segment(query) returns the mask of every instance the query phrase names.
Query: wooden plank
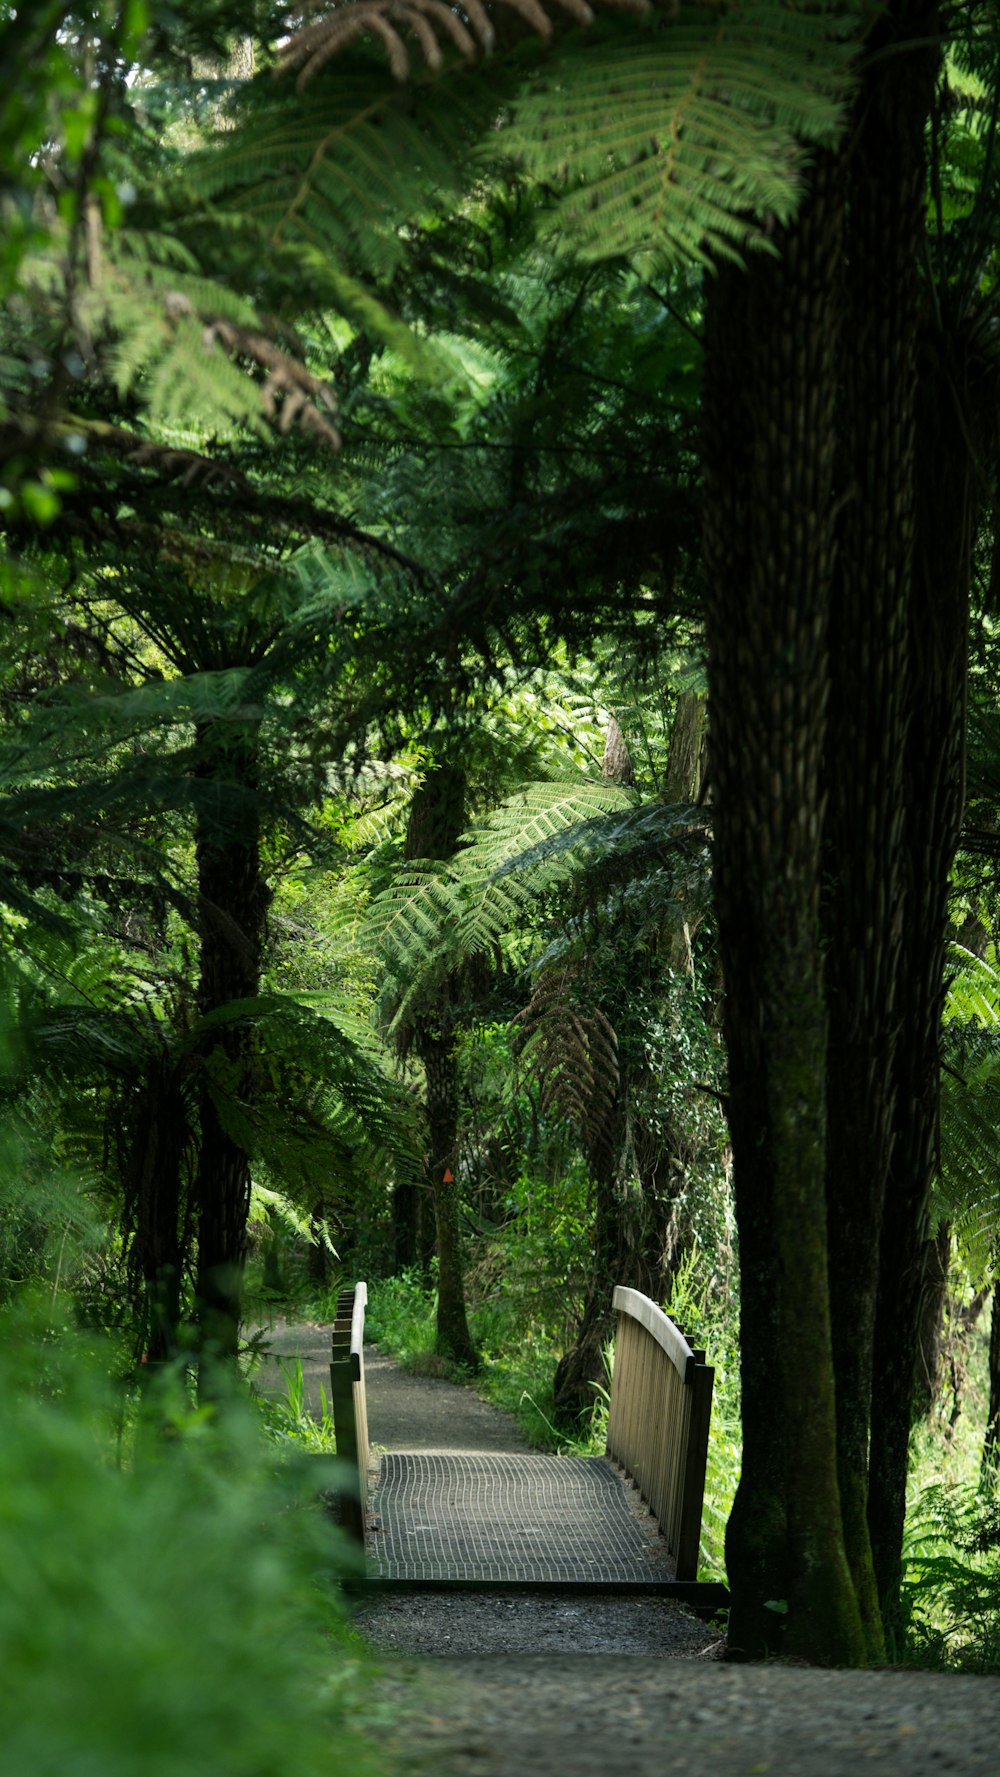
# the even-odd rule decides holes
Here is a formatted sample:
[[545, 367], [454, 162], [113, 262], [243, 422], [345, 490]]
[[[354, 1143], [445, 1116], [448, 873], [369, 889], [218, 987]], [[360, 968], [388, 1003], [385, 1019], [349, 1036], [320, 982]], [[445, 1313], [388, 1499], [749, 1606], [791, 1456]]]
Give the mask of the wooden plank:
[[686, 1341], [666, 1315], [650, 1299], [639, 1292], [622, 1286], [617, 1286], [614, 1292], [613, 1304], [616, 1311], [629, 1315], [647, 1330], [656, 1342], [667, 1355], [682, 1378], [686, 1379], [691, 1353]]

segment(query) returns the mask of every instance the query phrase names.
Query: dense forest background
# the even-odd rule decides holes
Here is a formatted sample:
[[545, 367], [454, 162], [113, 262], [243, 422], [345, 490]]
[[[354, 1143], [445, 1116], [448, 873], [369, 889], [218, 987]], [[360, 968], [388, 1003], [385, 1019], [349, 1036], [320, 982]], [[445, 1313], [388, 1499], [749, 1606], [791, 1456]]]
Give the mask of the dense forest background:
[[[443, 6], [434, 0], [284, 6], [257, 0], [0, 4], [2, 65], [19, 71], [0, 120], [0, 517], [5, 533], [0, 749], [3, 1100], [0, 1249], [11, 1532], [53, 1593], [38, 1643], [57, 1666], [78, 1585], [132, 1657], [105, 1708], [108, 1770], [127, 1769], [139, 1705], [198, 1574], [207, 1642], [177, 1674], [178, 1720], [214, 1662], [230, 1664], [260, 1745], [232, 1770], [262, 1771], [292, 1711], [307, 1772], [338, 1708], [309, 1689], [315, 1546], [243, 1565], [245, 1527], [299, 1479], [289, 1452], [319, 1440], [294, 1409], [257, 1408], [283, 1461], [276, 1479], [239, 1411], [269, 1313], [292, 1306], [322, 1317], [343, 1278], [368, 1278], [377, 1333], [416, 1364], [475, 1377], [551, 1445], [600, 1441], [616, 1282], [642, 1288], [696, 1331], [718, 1365], [705, 1561], [731, 1581], [733, 1646], [843, 1665], [912, 1657], [994, 1667], [998, 1657], [1000, 1378], [997, 1120], [1000, 1113], [997, 254], [1000, 13], [994, 4], [676, 4]], [[64, 1730], [35, 1649], [13, 1676], [31, 1691], [20, 1769], [56, 1769]], [[288, 1671], [260, 1687], [246, 1649], [275, 1600], [290, 1621]], [[154, 1551], [147, 1616], [128, 1574], [137, 1549]], [[217, 1578], [232, 1560], [247, 1598], [222, 1613]], [[110, 1685], [99, 1639], [73, 1683]], [[193, 1543], [182, 1587], [170, 1548]]]

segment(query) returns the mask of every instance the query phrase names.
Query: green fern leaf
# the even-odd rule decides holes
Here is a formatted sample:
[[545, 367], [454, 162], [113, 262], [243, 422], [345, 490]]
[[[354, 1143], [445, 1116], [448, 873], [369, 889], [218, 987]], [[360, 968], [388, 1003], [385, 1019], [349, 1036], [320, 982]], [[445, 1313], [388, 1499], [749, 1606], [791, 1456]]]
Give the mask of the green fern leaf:
[[859, 21], [850, 6], [795, 8], [777, 0], [682, 7], [675, 19], [661, 29], [595, 33], [537, 70], [514, 108], [514, 122], [501, 133], [501, 144], [536, 178], [555, 185], [559, 193], [549, 231], [551, 244], [595, 259], [626, 255], [648, 266], [734, 255], [765, 243], [762, 218], [789, 219], [798, 202], [805, 159], [803, 143], [833, 144], [843, 125]]

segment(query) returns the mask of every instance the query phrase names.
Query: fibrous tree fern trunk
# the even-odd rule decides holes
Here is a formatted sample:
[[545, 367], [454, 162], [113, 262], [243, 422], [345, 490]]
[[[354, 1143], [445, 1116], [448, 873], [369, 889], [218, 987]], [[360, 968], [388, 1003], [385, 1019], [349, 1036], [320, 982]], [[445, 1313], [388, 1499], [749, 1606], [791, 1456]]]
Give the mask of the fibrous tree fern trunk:
[[869, 1517], [880, 1594], [889, 1620], [897, 1620], [909, 1436], [913, 1417], [922, 1302], [935, 1263], [928, 1222], [930, 1193], [938, 1156], [940, 1033], [949, 924], [947, 900], [949, 873], [958, 841], [963, 806], [968, 614], [973, 545], [983, 491], [979, 454], [995, 448], [995, 422], [959, 334], [946, 338], [928, 321], [919, 364], [916, 446], [917, 508], [915, 563], [909, 614], [903, 893], [907, 962], [900, 986], [894, 1136], [885, 1210], [875, 1339]]
[[[411, 1025], [414, 1047], [426, 1074], [427, 1172], [433, 1198], [438, 1264], [437, 1350], [444, 1356], [474, 1370], [480, 1361], [469, 1330], [465, 1296], [461, 1232], [461, 1199], [458, 1175], [458, 1074], [456, 1054], [456, 1012], [457, 982], [450, 976], [434, 988], [430, 997], [413, 1016]], [[466, 777], [461, 767], [445, 761], [432, 765], [413, 798], [404, 850], [407, 859], [447, 859], [455, 850], [465, 824]]]
[[830, 629], [831, 690], [826, 773], [825, 867], [826, 985], [830, 1025], [828, 1055], [828, 1179], [830, 1279], [837, 1390], [838, 1465], [847, 1550], [873, 1660], [885, 1651], [867, 1524], [868, 1464], [875, 1311], [882, 1218], [894, 1136], [895, 1060], [905, 950], [912, 937], [904, 924], [904, 757], [909, 716], [907, 668], [915, 525], [914, 436], [925, 170], [924, 137], [936, 70], [934, 52], [883, 55], [915, 22], [914, 7], [892, 7], [868, 42], [873, 61], [861, 84], [846, 158], [848, 219], [845, 252], [842, 376], [839, 546]]
[[[708, 284], [703, 459], [716, 904], [726, 995], [724, 1022], [730, 1066], [730, 1115], [741, 1261], [744, 1466], [726, 1541], [733, 1595], [730, 1641], [749, 1655], [777, 1646], [783, 1621], [785, 1648], [824, 1663], [855, 1664], [865, 1659], [864, 1635], [845, 1551], [837, 1474], [834, 1379], [826, 1251], [826, 1017], [819, 922], [824, 753], [829, 686], [827, 633], [835, 553], [835, 418], [838, 346], [836, 269], [844, 230], [840, 163], [826, 153], [813, 170], [811, 191], [794, 226], [777, 242], [780, 258], [756, 259], [746, 273], [724, 266]], [[784, 1618], [768, 1607], [785, 1601]]]
[[[258, 995], [268, 894], [262, 871], [257, 785], [257, 733], [249, 723], [237, 732], [215, 723], [205, 725], [198, 735], [199, 776], [218, 781], [228, 808], [222, 828], [205, 813], [199, 817], [196, 833], [200, 952], [198, 1007], [202, 1016]], [[249, 1155], [222, 1108], [227, 1101], [238, 1109], [252, 1098], [253, 1032], [248, 1022], [222, 1023], [205, 1037], [198, 1111], [200, 1135], [194, 1190], [198, 1245], [196, 1305], [200, 1353], [208, 1361], [202, 1376], [210, 1389], [213, 1363], [234, 1360], [237, 1355], [246, 1235], [251, 1185]]]

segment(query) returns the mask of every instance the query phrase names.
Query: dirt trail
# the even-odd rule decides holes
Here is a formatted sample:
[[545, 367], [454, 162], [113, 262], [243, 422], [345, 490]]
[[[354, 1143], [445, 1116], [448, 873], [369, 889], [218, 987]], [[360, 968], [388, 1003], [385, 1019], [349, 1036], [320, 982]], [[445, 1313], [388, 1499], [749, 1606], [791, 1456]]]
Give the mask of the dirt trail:
[[[903, 1671], [840, 1673], [795, 1667], [721, 1664], [717, 1635], [670, 1600], [504, 1593], [500, 1590], [473, 1594], [393, 1593], [361, 1608], [357, 1624], [383, 1659], [376, 1708], [367, 1730], [380, 1741], [390, 1776], [517, 1777], [523, 1772], [555, 1772], [560, 1777], [663, 1777], [672, 1772], [710, 1773], [712, 1777], [858, 1777], [859, 1770], [875, 1769], [889, 1777], [935, 1777], [941, 1773], [975, 1774], [995, 1769], [1000, 1755], [1000, 1680]], [[527, 1450], [517, 1425], [463, 1387], [402, 1372], [390, 1359], [373, 1351], [366, 1359], [372, 1442], [390, 1450]], [[262, 1375], [265, 1386], [283, 1386], [278, 1364], [299, 1355], [309, 1402], [316, 1411], [328, 1361], [329, 1331], [312, 1325], [278, 1326], [269, 1335], [273, 1356]]]

